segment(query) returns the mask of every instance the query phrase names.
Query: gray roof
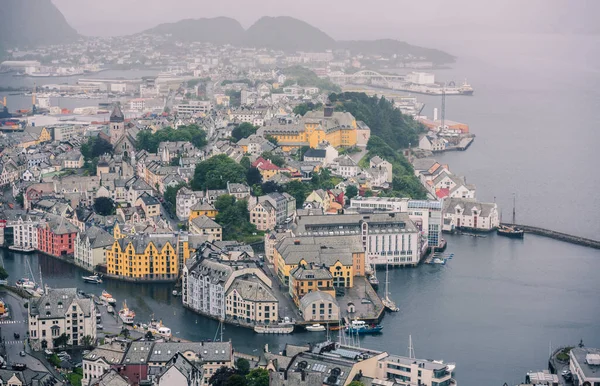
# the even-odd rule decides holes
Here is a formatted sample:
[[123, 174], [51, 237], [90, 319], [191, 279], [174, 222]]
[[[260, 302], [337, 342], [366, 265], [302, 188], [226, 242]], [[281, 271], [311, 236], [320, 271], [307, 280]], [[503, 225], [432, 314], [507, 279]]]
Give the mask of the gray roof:
[[408, 232], [418, 232], [414, 224], [410, 219], [407, 213], [381, 213], [379, 214], [372, 214], [364, 215], [360, 214], [326, 215], [298, 216], [298, 224], [294, 234], [299, 235], [326, 236], [333, 236], [349, 234], [361, 234], [360, 225], [364, 222], [368, 223], [371, 233], [375, 228], [384, 229], [388, 229], [395, 228], [399, 230], [403, 229]]
[[310, 279], [321, 280], [325, 280], [332, 279], [332, 276], [329, 270], [321, 267], [315, 267], [311, 264], [309, 267], [299, 266], [295, 268], [290, 271], [290, 276], [292, 276], [296, 279], [303, 280]]
[[279, 302], [269, 287], [254, 275], [249, 275], [247, 276], [235, 278], [228, 290], [227, 295], [233, 291], [236, 291], [244, 300], [256, 302]]
[[437, 162], [435, 159], [423, 158], [421, 159], [415, 159], [413, 162], [413, 166], [414, 170], [428, 170]]
[[305, 152], [304, 157], [304, 158], [308, 157], [313, 158], [325, 158], [326, 156], [326, 150], [324, 149], [315, 149], [311, 148]]
[[110, 234], [104, 230], [100, 228], [95, 226], [91, 226], [85, 233], [79, 233], [78, 237], [83, 240], [86, 238], [89, 238], [91, 247], [93, 249], [106, 247], [112, 245], [114, 242], [114, 237]]
[[117, 342], [113, 342], [109, 344], [100, 345], [93, 350], [84, 356], [84, 360], [92, 361], [96, 361], [100, 359], [104, 359], [104, 361], [110, 364], [120, 364], [124, 356], [126, 347], [124, 344]]
[[192, 385], [192, 380], [196, 378], [200, 373], [201, 375], [203, 371], [201, 366], [196, 366], [187, 359], [184, 355], [179, 355], [177, 352], [172, 358], [166, 365], [165, 368], [157, 378], [160, 385], [160, 379], [163, 375], [169, 371], [174, 368], [184, 376], [188, 380], [188, 384]]
[[123, 365], [140, 364], [147, 364], [149, 356], [152, 352], [152, 348], [155, 342], [143, 341], [136, 341], [131, 343], [123, 359], [122, 363]]
[[302, 259], [316, 266], [322, 266], [329, 267], [335, 264], [338, 260], [345, 266], [353, 265], [353, 258], [351, 254], [364, 251], [358, 234], [354, 236], [322, 237], [313, 237], [309, 236], [297, 237], [288, 237], [281, 240], [276, 247], [286, 264], [298, 265]]
[[214, 206], [207, 202], [201, 201], [198, 202], [190, 208], [190, 210], [195, 211], [212, 211], [216, 210]]
[[197, 217], [192, 220], [192, 224], [198, 228], [203, 229], [210, 228], [212, 229], [217, 228], [221, 228], [221, 225], [220, 225], [211, 219], [204, 215]]
[[497, 204], [493, 203], [483, 203], [479, 202], [474, 199], [452, 198], [446, 198], [444, 201], [444, 207], [443, 212], [454, 213], [457, 206], [462, 209], [463, 213], [467, 213], [470, 214], [473, 210], [477, 210], [480, 217], [489, 217], [493, 210], [497, 210]]
[[112, 369], [103, 374], [100, 378], [92, 380], [89, 384], [89, 386], [126, 386], [130, 385], [127, 379], [118, 374], [116, 370]]
[[124, 115], [122, 111], [119, 103], [116, 103], [114, 107], [112, 112], [110, 116], [110, 122], [117, 123], [125, 122], [124, 121]]
[[42, 385], [51, 384], [52, 380], [54, 380], [56, 385], [61, 385], [62, 383], [58, 380], [49, 372], [36, 371], [28, 368], [22, 371], [17, 371], [10, 369], [0, 369], [0, 379], [5, 386], [14, 375], [24, 385]]
[[125, 250], [126, 247], [131, 243], [133, 246], [136, 254], [142, 254], [145, 250], [149, 243], [153, 243], [157, 248], [157, 249], [162, 250], [164, 246], [168, 243], [174, 248], [178, 247], [177, 246], [177, 236], [174, 234], [142, 234], [138, 234], [120, 239], [118, 240], [121, 250]]
[[600, 365], [590, 364], [587, 360], [587, 355], [600, 355], [600, 349], [596, 348], [576, 347], [571, 350], [571, 356], [574, 357], [577, 363], [581, 368], [586, 378], [600, 378]]
[[75, 303], [83, 310], [85, 317], [91, 317], [94, 310], [94, 306], [91, 299], [85, 298], [78, 294], [76, 288], [61, 288], [59, 289], [48, 289], [48, 293], [37, 299], [32, 299], [30, 309], [29, 308], [30, 315], [35, 315], [42, 319], [52, 319], [65, 318], [65, 315], [70, 312], [69, 307]]
[[144, 193], [137, 199], [141, 199], [143, 203], [147, 206], [152, 205], [160, 205], [160, 203], [157, 198], [154, 197], [146, 193]]
[[329, 302], [336, 304], [338, 304], [333, 296], [326, 292], [320, 291], [312, 291], [302, 297], [300, 301], [300, 309], [304, 309], [309, 306], [313, 303], [318, 301]]
[[189, 351], [193, 352], [201, 358], [203, 362], [226, 362], [232, 360], [232, 346], [231, 342], [189, 342], [185, 343], [171, 342], [157, 342], [151, 350], [149, 360], [151, 362], [167, 362], [172, 359], [175, 353], [184, 353]]

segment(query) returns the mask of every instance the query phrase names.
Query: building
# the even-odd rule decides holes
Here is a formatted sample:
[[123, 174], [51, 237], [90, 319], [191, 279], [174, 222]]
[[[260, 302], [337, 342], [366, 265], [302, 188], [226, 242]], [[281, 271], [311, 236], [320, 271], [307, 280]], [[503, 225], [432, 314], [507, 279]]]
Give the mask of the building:
[[101, 345], [97, 347], [84, 356], [82, 360], [82, 366], [83, 374], [82, 385], [87, 385], [103, 377], [103, 375], [111, 370], [111, 369], [118, 370], [124, 356], [127, 345], [124, 343], [114, 341], [110, 343]]
[[114, 242], [114, 237], [102, 229], [92, 225], [87, 231], [79, 233], [75, 240], [74, 260], [76, 264], [88, 270], [94, 270], [99, 265], [106, 265], [106, 248], [111, 247]]
[[37, 230], [38, 232], [38, 250], [44, 253], [54, 256], [59, 256], [70, 255], [74, 253], [75, 241], [79, 230], [65, 218], [60, 216], [47, 214], [46, 219], [47, 221], [39, 226]]
[[130, 384], [129, 380], [121, 375], [114, 369], [110, 369], [109, 371], [103, 374], [100, 378], [94, 379], [89, 383], [85, 383], [85, 380], [82, 380], [82, 385], [95, 386], [129, 386]]
[[183, 354], [175, 353], [171, 360], [164, 366], [164, 370], [153, 379], [155, 386], [199, 386], [203, 384], [203, 370], [200, 364], [197, 365], [186, 358]]
[[573, 376], [573, 383], [580, 386], [591, 385], [596, 386], [600, 384], [600, 349], [596, 348], [578, 347], [574, 347], [569, 353], [570, 363], [569, 368]]
[[261, 231], [274, 230], [277, 224], [277, 219], [276, 210], [269, 201], [264, 201], [258, 203], [250, 209], [249, 213], [250, 219], [250, 223], [256, 226], [257, 230]]
[[218, 212], [214, 206], [207, 202], [200, 201], [193, 205], [190, 209], [189, 222], [196, 218], [201, 216], [205, 216], [211, 219], [215, 219]]
[[349, 147], [357, 145], [357, 122], [353, 115], [347, 112], [334, 112], [332, 106], [326, 106], [323, 111], [308, 111], [301, 120], [299, 124], [277, 125], [265, 126], [259, 129], [258, 134], [263, 136], [270, 135], [276, 138], [279, 145], [285, 151], [304, 146], [308, 146], [316, 149], [319, 143], [326, 141], [334, 147]]
[[12, 227], [13, 231], [13, 246], [38, 249], [38, 227], [44, 224], [44, 221], [41, 217], [29, 215], [24, 218], [20, 216], [14, 221], [7, 221], [7, 228]]
[[170, 281], [175, 280], [179, 277], [180, 269], [193, 251], [193, 246], [187, 237], [174, 234], [139, 234], [123, 237], [115, 235], [115, 240], [111, 247], [107, 248], [106, 255], [107, 274], [126, 280], [139, 281]]
[[318, 322], [338, 322], [340, 319], [340, 308], [334, 296], [329, 293], [320, 291], [314, 291], [303, 296], [298, 305], [300, 311], [305, 321]]
[[193, 191], [183, 186], [177, 193], [176, 202], [176, 213], [178, 218], [182, 221], [189, 218], [190, 214], [191, 207], [202, 200], [204, 197], [204, 191]]
[[287, 171], [287, 169], [284, 169], [272, 163], [270, 160], [259, 157], [252, 163], [252, 167], [257, 168], [262, 176], [263, 180], [267, 180], [272, 177], [280, 173]]
[[37, 350], [55, 347], [54, 340], [64, 334], [68, 337], [67, 345], [72, 346], [82, 345], [85, 339], [92, 345], [96, 339], [96, 308], [93, 300], [79, 295], [76, 288], [64, 288], [62, 289], [47, 289], [46, 294], [38, 298], [31, 298], [28, 310], [29, 315], [28, 324], [29, 338], [32, 346]]
[[189, 229], [190, 233], [199, 235], [203, 235], [208, 236], [208, 241], [222, 241], [222, 226], [213, 220], [208, 217], [203, 215], [203, 216], [196, 217], [189, 221]]
[[312, 292], [318, 292], [327, 293], [335, 297], [335, 289], [333, 285], [333, 277], [328, 268], [321, 266], [316, 266], [310, 263], [308, 266], [300, 265], [290, 271], [289, 280], [289, 293], [296, 306], [300, 306], [300, 300], [306, 295]]
[[[348, 235], [360, 236], [361, 242], [365, 252], [366, 264], [371, 265], [387, 264], [400, 266], [405, 265], [416, 266], [427, 248], [427, 239], [423, 240], [420, 232], [406, 213], [375, 213], [371, 214], [323, 215], [304, 216], [298, 217], [298, 226], [294, 232], [295, 236], [311, 236], [316, 239], [324, 238], [329, 240]], [[324, 244], [328, 241], [320, 241]]]
[[160, 203], [158, 199], [152, 196], [147, 193], [142, 193], [137, 199], [133, 205], [137, 207], [141, 207], [145, 214], [146, 218], [154, 217], [155, 216], [159, 216], [161, 212], [160, 207]]
[[449, 142], [446, 139], [438, 137], [434, 135], [423, 135], [419, 140], [419, 149], [426, 150], [433, 152], [438, 152], [445, 151]]
[[278, 302], [271, 290], [272, 282], [254, 262], [244, 261], [225, 261], [199, 256], [195, 259], [190, 259], [186, 264], [183, 271], [182, 286], [182, 301], [184, 306], [201, 314], [219, 319], [226, 319], [240, 323], [253, 324], [278, 320]]
[[208, 101], [191, 100], [184, 104], [179, 104], [175, 106], [175, 108], [178, 114], [187, 114], [191, 115], [199, 113], [206, 114], [212, 110], [213, 106], [212, 102]]
[[283, 238], [275, 247], [274, 256], [274, 266], [280, 282], [285, 286], [289, 286], [291, 271], [300, 266], [311, 267], [323, 267], [329, 270], [333, 279], [333, 287], [353, 287], [354, 276], [364, 276], [365, 266], [365, 254], [358, 234], [353, 236], [324, 237], [300, 236]]
[[378, 156], [376, 156], [370, 159], [370, 168], [372, 169], [377, 168], [375, 169], [385, 170], [386, 172], [386, 178], [387, 182], [391, 183], [393, 179], [393, 167], [391, 163], [383, 159]]
[[237, 200], [246, 199], [251, 196], [251, 190], [249, 186], [245, 183], [230, 183], [228, 180], [227, 185], [227, 193], [230, 195], [234, 196]]
[[262, 196], [258, 197], [258, 202], [263, 202], [268, 201], [276, 210], [276, 220], [277, 224], [283, 224], [287, 218], [295, 216], [296, 206], [296, 202], [295, 198], [287, 193], [280, 193], [274, 192], [267, 195]]
[[125, 134], [125, 120], [124, 115], [121, 109], [120, 104], [116, 103], [114, 107], [109, 119], [110, 131], [110, 143], [114, 146]]
[[453, 231], [456, 229], [461, 229], [479, 231], [491, 231], [495, 229], [499, 226], [499, 219], [497, 203], [481, 203], [473, 199], [452, 198], [444, 200], [443, 213], [443, 231]]

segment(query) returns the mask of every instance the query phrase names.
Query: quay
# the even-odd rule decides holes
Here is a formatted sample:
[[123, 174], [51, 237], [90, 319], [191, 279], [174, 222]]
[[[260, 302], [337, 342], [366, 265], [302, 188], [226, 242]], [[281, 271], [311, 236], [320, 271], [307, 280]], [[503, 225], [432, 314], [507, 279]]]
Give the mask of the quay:
[[600, 249], [600, 241], [577, 236], [543, 228], [525, 225], [514, 224], [506, 223], [501, 223], [501, 225], [510, 226], [515, 226], [520, 228], [524, 230], [525, 232], [566, 242], [573, 244], [584, 246], [597, 249]]

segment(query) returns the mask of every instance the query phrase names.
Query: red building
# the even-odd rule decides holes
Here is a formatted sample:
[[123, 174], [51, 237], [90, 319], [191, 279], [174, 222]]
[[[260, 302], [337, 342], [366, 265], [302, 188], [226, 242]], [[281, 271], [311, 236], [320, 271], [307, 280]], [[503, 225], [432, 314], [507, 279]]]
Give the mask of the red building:
[[75, 237], [77, 237], [78, 229], [64, 218], [59, 216], [48, 215], [47, 222], [38, 228], [38, 250], [47, 254], [55, 256], [61, 256], [75, 253], [74, 252]]

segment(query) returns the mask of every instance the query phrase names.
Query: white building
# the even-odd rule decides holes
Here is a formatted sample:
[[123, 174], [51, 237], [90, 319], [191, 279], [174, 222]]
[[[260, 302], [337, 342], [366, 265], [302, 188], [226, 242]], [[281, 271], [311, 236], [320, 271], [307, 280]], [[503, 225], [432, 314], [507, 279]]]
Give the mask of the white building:
[[183, 221], [188, 219], [190, 215], [191, 208], [199, 202], [202, 201], [205, 196], [204, 191], [193, 191], [187, 188], [183, 187], [177, 192], [176, 201], [176, 214], [179, 220]]
[[443, 231], [452, 231], [456, 229], [464, 229], [480, 231], [491, 231], [495, 229], [499, 226], [499, 217], [496, 203], [480, 203], [473, 199], [452, 198], [444, 200], [443, 213]]
[[33, 298], [30, 302], [29, 308], [28, 329], [31, 346], [38, 350], [48, 348], [54, 348], [54, 340], [64, 334], [68, 337], [67, 345], [72, 346], [82, 345], [85, 339], [89, 339], [92, 344], [96, 341], [96, 308], [93, 301], [78, 294], [76, 288], [63, 288], [59, 289], [48, 289], [46, 294], [37, 299]]
[[14, 242], [13, 245], [18, 247], [31, 248], [37, 249], [38, 245], [38, 226], [46, 222], [44, 220], [35, 216], [28, 216], [24, 219], [20, 217], [16, 219], [16, 221], [7, 221], [7, 227], [13, 227]]
[[86, 232], [80, 232], [75, 239], [74, 260], [77, 265], [89, 270], [94, 270], [97, 265], [106, 264], [106, 260], [105, 249], [114, 243], [114, 237], [102, 229], [92, 225]]
[[111, 343], [98, 346], [93, 350], [84, 356], [82, 362], [83, 377], [82, 381], [82, 385], [88, 385], [92, 380], [99, 379], [104, 374], [109, 371], [111, 367], [118, 366], [121, 362], [125, 353], [126, 344], [118, 342], [111, 342]]
[[446, 139], [435, 136], [429, 135], [423, 135], [419, 141], [419, 148], [424, 150], [428, 150], [434, 152], [438, 152], [446, 150], [448, 143]]
[[341, 176], [345, 178], [354, 177], [358, 175], [361, 170], [357, 163], [353, 159], [347, 155], [345, 155], [335, 159], [330, 166], [333, 174]]
[[179, 114], [187, 114], [206, 113], [210, 112], [213, 108], [212, 102], [208, 101], [202, 101], [192, 100], [185, 104], [179, 104], [175, 106], [175, 108]]
[[576, 347], [569, 352], [570, 362], [569, 368], [573, 376], [574, 385], [586, 385], [595, 386], [600, 385], [600, 349], [596, 348]]
[[433, 85], [435, 82], [435, 76], [433, 73], [417, 72], [412, 72], [406, 75], [406, 81], [409, 82], [417, 84], [426, 85]]

